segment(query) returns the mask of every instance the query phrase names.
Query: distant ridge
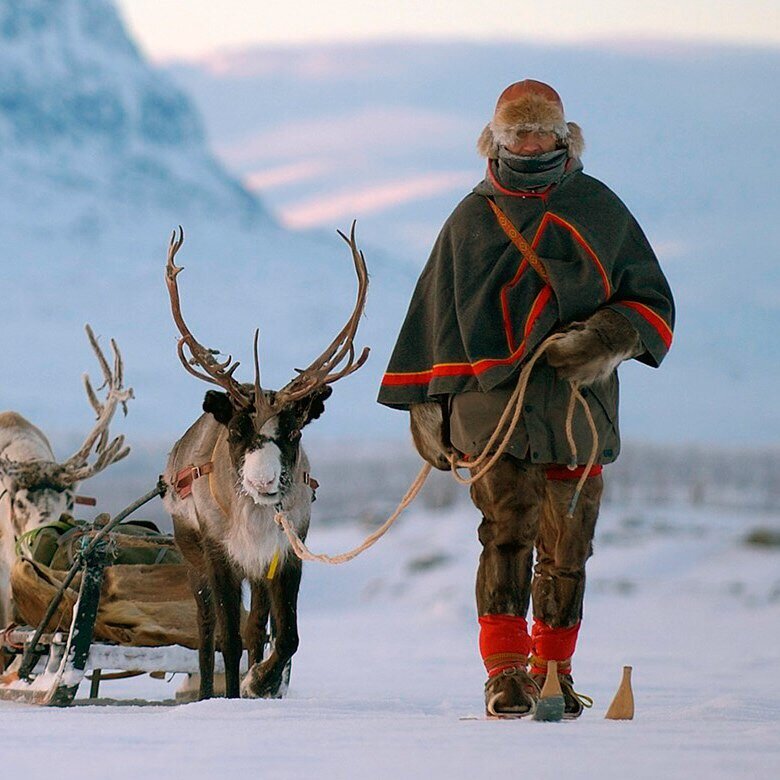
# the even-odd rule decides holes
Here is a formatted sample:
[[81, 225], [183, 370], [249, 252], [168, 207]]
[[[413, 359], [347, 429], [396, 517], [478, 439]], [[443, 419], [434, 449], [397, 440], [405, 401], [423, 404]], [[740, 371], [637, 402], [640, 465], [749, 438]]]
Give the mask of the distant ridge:
[[[0, 409], [15, 409], [47, 432], [57, 453], [66, 448], [62, 443], [90, 426], [92, 416], [79, 381], [82, 371], [97, 371], [82, 331], [88, 321], [104, 341], [113, 336], [124, 353], [127, 384], [136, 390], [125, 428], [130, 445], [143, 438], [172, 443], [199, 414], [206, 385], [185, 373], [175, 355], [176, 335], [163, 278], [167, 241], [175, 225], [184, 225], [186, 239], [179, 259], [186, 269], [179, 282], [187, 321], [206, 345], [232, 352], [243, 363], [237, 378], [251, 379], [251, 335], [260, 326], [263, 381], [272, 388], [292, 378], [295, 366], [308, 365], [340, 329], [353, 306], [355, 280], [350, 253], [334, 230], [350, 230], [351, 216], [337, 219], [324, 230], [300, 235], [279, 227], [257, 196], [249, 192], [210, 151], [199, 113], [183, 90], [142, 58], [110, 0], [0, 0], [0, 265], [4, 301], [0, 345], [4, 368], [0, 383]], [[367, 367], [339, 386], [318, 429], [350, 433], [404, 425], [401, 419], [373, 405], [384, 348], [413, 278], [371, 247], [370, 234], [360, 222], [357, 235], [373, 277], [367, 315], [357, 338], [361, 345], [380, 346]]]
[[362, 208], [361, 225], [380, 246], [421, 268], [443, 220], [485, 170], [474, 150], [476, 139], [491, 115], [499, 89], [520, 78], [533, 77], [553, 83], [563, 96], [568, 118], [581, 124], [586, 142], [585, 171], [610, 185], [635, 213], [656, 248], [677, 297], [679, 318], [673, 350], [658, 373], [634, 364], [623, 369], [622, 428], [629, 437], [668, 441], [772, 444], [779, 439], [780, 415], [773, 392], [780, 372], [780, 266], [776, 247], [780, 244], [780, 159], [772, 147], [773, 128], [780, 126], [780, 103], [770, 97], [780, 88], [780, 47], [618, 39], [565, 46], [527, 42], [390, 42], [259, 48], [228, 52], [166, 69], [197, 101], [216, 149], [229, 168], [266, 198], [280, 218], [331, 219], [336, 207]]

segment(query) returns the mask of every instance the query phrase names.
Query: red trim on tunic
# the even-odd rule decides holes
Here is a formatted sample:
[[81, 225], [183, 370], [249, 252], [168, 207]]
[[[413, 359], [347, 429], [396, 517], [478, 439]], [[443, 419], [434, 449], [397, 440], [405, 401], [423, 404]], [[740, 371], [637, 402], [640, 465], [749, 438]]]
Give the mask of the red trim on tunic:
[[665, 345], [668, 350], [671, 345], [673, 337], [673, 332], [667, 323], [654, 311], [644, 304], [634, 301], [617, 301], [612, 305], [620, 305], [625, 306], [634, 310], [642, 316], [658, 333]]
[[605, 292], [605, 298], [608, 299], [611, 294], [611, 286], [608, 277], [602, 264], [597, 255], [587, 242], [574, 226], [561, 217], [551, 212], [546, 212], [544, 216], [538, 232], [540, 232], [547, 221], [552, 221], [563, 227], [570, 232], [574, 239], [584, 249], [586, 253], [591, 259], [599, 272]]
[[392, 373], [388, 372], [384, 374], [381, 385], [385, 386], [407, 385], [418, 384], [429, 384], [433, 377], [433, 370], [426, 370], [428, 371], [405, 373]]
[[523, 259], [519, 266], [515, 276], [506, 284], [501, 288], [500, 295], [504, 328], [508, 347], [511, 353], [514, 351], [511, 316], [508, 299], [508, 293], [517, 283], [527, 268], [529, 267], [527, 261]]
[[[523, 341], [518, 347], [514, 348], [511, 314], [507, 297], [510, 289], [516, 285], [529, 266], [523, 258], [513, 278], [500, 289], [502, 319], [510, 355], [505, 358], [485, 358], [472, 363], [456, 363], [436, 364], [430, 369], [417, 372], [387, 372], [382, 379], [382, 386], [427, 385], [436, 377], [447, 376], [476, 376], [493, 368], [514, 363], [523, 354], [529, 333], [552, 297], [553, 292], [549, 284], [545, 286], [534, 301], [525, 324]], [[550, 222], [554, 222], [568, 231], [583, 248], [594, 264], [601, 277], [607, 300], [611, 294], [611, 286], [603, 265], [594, 251], [576, 229], [564, 219], [551, 212], [545, 212], [530, 246], [535, 250], [541, 240], [544, 231]], [[505, 194], [521, 197], [540, 197], [546, 200], [548, 193], [520, 193], [505, 189], [499, 184], [488, 164], [488, 172], [497, 189]], [[643, 306], [632, 302], [620, 302], [635, 309], [650, 321], [649, 317], [637, 307]], [[646, 311], [658, 318], [650, 309]]]
[[508, 357], [500, 359], [483, 359], [470, 363], [458, 363], [436, 364], [432, 369], [418, 372], [386, 372], [382, 381], [382, 386], [418, 385], [429, 384], [434, 377], [450, 376], [477, 376], [495, 367], [509, 365], [517, 361], [525, 350], [529, 334], [552, 297], [552, 289], [546, 285], [539, 294], [533, 304], [524, 328], [524, 340]]

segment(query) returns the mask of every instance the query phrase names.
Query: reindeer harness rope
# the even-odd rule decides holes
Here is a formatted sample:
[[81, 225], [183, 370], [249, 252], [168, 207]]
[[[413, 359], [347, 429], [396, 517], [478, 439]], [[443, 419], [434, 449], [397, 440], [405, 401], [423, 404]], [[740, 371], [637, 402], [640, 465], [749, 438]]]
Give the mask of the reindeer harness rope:
[[[462, 461], [454, 454], [450, 456], [450, 468], [453, 478], [461, 484], [469, 485], [486, 475], [506, 450], [520, 418], [527, 387], [533, 367], [550, 345], [564, 335], [559, 333], [548, 336], [521, 371], [517, 384], [492, 435], [480, 454], [474, 460]], [[385, 522], [354, 549], [333, 556], [311, 552], [300, 538], [283, 511], [278, 511], [274, 519], [284, 532], [294, 553], [303, 561], [317, 561], [333, 565], [341, 564], [353, 559], [376, 543], [389, 529], [420, 492], [432, 468], [430, 464], [425, 463], [395, 510]], [[584, 410], [592, 435], [592, 448], [587, 464], [578, 482], [568, 509], [567, 518], [572, 518], [583, 486], [595, 462], [599, 446], [597, 429], [590, 410], [576, 383], [570, 383], [571, 392], [566, 421], [566, 432], [571, 451], [570, 470], [577, 468], [577, 450], [572, 427], [575, 403], [579, 403]], [[458, 471], [461, 467], [471, 469], [471, 476], [461, 476]], [[498, 446], [493, 452], [493, 447], [500, 438]]]

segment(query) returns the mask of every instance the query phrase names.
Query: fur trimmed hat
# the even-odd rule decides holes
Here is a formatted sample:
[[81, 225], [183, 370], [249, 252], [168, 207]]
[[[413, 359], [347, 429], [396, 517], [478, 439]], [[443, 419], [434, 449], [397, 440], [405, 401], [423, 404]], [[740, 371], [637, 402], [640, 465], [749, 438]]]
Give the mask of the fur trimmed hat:
[[511, 143], [519, 132], [538, 131], [555, 132], [561, 148], [566, 148], [570, 157], [579, 158], [584, 150], [584, 140], [580, 127], [572, 122], [566, 122], [561, 98], [551, 86], [535, 80], [527, 79], [512, 84], [503, 91], [498, 99], [493, 118], [483, 131], [477, 143], [477, 149], [481, 156], [493, 159], [498, 158], [499, 146]]

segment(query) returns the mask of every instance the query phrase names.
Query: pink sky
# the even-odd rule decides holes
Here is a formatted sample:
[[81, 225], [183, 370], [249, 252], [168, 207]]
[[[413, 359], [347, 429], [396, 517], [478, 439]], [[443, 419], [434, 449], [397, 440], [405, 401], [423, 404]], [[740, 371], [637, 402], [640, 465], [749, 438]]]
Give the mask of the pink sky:
[[294, 3], [260, 3], [255, 0], [189, 0], [184, 4], [178, 0], [118, 0], [118, 5], [141, 47], [155, 60], [199, 57], [220, 49], [269, 44], [398, 38], [440, 38], [478, 40], [505, 38], [544, 41], [581, 41], [605, 39], [650, 38], [721, 41], [780, 46], [780, 2], [776, 0], [744, 0], [740, 2], [716, 2], [705, 0], [602, 0], [598, 3], [583, 3], [578, 0], [558, 0], [553, 5], [521, 0], [511, 0], [500, 6], [501, 12], [487, 12], [485, 5], [468, 0], [394, 0], [391, 14], [387, 5], [359, 0], [302, 1]]

